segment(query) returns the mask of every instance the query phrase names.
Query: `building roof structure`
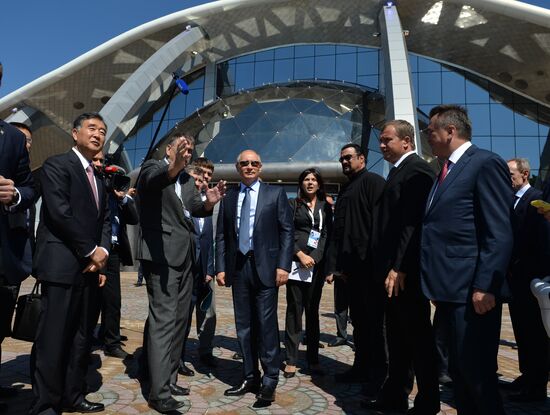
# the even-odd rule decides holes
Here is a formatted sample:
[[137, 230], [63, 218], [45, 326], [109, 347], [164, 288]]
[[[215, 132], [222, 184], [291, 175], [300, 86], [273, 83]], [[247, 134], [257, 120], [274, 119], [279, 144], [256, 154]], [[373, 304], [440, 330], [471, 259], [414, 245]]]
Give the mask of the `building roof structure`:
[[[150, 103], [164, 94], [171, 79], [168, 63], [160, 64], [157, 77], [140, 71], [151, 58], [168, 43], [186, 31], [198, 28], [201, 33], [178, 54], [177, 65], [185, 69], [185, 76], [200, 70], [208, 64], [219, 62], [260, 50], [291, 44], [325, 43], [380, 47], [378, 15], [385, 2], [377, 0], [349, 0], [338, 2], [326, 0], [220, 0], [207, 3], [154, 20], [120, 35], [0, 99], [0, 117], [7, 118], [15, 108], [23, 109], [32, 121], [37, 141], [49, 144], [33, 148], [33, 164], [39, 163], [62, 147], [66, 148], [73, 119], [83, 111], [100, 111], [105, 105], [125, 107], [125, 121], [134, 120], [139, 110], [132, 101], [133, 97], [116, 95], [131, 77], [141, 85], [143, 98]], [[511, 0], [405, 0], [397, 5], [409, 52], [460, 68], [501, 85], [550, 109], [550, 10]], [[111, 131], [115, 128], [107, 119], [108, 126]]]

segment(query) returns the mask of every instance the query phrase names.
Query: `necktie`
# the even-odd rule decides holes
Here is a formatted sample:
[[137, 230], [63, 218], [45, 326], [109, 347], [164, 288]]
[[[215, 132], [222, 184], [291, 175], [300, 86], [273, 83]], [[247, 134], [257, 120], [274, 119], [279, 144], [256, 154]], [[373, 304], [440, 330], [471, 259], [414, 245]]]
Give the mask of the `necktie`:
[[446, 160], [443, 166], [438, 179], [438, 183], [440, 186], [448, 174], [450, 161], [448, 160]]
[[241, 253], [246, 254], [250, 249], [249, 232], [250, 234], [250, 187], [245, 187], [245, 194], [242, 205], [240, 214], [239, 235], [239, 249]]
[[97, 191], [94, 180], [94, 173], [92, 165], [90, 163], [86, 169], [87, 174], [89, 183], [96, 203], [96, 206], [99, 210], [99, 203]]

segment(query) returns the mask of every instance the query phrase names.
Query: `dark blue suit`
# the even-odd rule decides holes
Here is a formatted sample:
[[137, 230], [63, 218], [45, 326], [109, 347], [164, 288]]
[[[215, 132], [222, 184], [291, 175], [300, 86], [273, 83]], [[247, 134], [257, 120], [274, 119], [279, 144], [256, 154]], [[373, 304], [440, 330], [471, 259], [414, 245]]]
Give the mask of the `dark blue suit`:
[[290, 271], [294, 248], [294, 241], [292, 213], [284, 190], [280, 187], [274, 187], [261, 183], [259, 189], [253, 231], [253, 255], [245, 256], [239, 253], [237, 215], [239, 187], [230, 189], [221, 203], [218, 217], [216, 243], [216, 264], [217, 272], [225, 272], [226, 286], [232, 286], [237, 335], [243, 355], [243, 370], [244, 380], [259, 380], [258, 357], [261, 361], [264, 373], [262, 385], [273, 387], [277, 385], [280, 360], [280, 354], [277, 315], [277, 305], [276, 268]]
[[[421, 257], [421, 279], [423, 292], [430, 299], [435, 301], [439, 310], [443, 312], [451, 330], [450, 357], [451, 375], [454, 381], [456, 403], [460, 414], [504, 414], [500, 396], [497, 389], [496, 362], [499, 340], [501, 316], [501, 299], [507, 292], [505, 277], [513, 243], [511, 220], [513, 194], [507, 164], [494, 153], [471, 146], [453, 166], [441, 186], [435, 183], [430, 194], [422, 226]], [[474, 288], [494, 294], [497, 300], [497, 306], [484, 315], [478, 315], [473, 308], [472, 295]]]

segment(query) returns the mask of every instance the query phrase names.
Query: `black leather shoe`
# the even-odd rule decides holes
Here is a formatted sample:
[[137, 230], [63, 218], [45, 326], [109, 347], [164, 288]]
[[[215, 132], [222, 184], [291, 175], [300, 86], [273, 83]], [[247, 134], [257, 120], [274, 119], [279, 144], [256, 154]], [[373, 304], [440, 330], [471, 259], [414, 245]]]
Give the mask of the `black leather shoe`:
[[515, 391], [519, 391], [526, 386], [527, 380], [525, 376], [521, 375], [520, 376], [510, 383], [501, 381], [499, 381], [499, 387], [505, 390]]
[[546, 389], [524, 389], [517, 393], [509, 395], [509, 400], [516, 402], [539, 402], [547, 400], [547, 394]]
[[438, 380], [439, 384], [448, 387], [452, 387], [453, 381], [451, 377], [449, 375], [445, 374], [440, 374], [438, 378]]
[[206, 355], [201, 355], [199, 358], [200, 362], [206, 366], [211, 368], [219, 366], [218, 365], [218, 363], [215, 357], [211, 354], [204, 354]]
[[258, 381], [249, 380], [245, 380], [239, 385], [231, 388], [224, 391], [224, 396], [241, 396], [249, 392], [258, 393], [260, 386]]
[[185, 402], [175, 400], [175, 399], [171, 397], [166, 399], [160, 400], [148, 400], [148, 406], [153, 409], [160, 413], [169, 413], [177, 410], [185, 405]]
[[265, 386], [265, 385], [260, 388], [260, 390], [256, 396], [256, 399], [260, 401], [271, 402], [275, 401], [275, 388], [271, 386]]
[[133, 357], [133, 355], [128, 353], [121, 348], [121, 347], [117, 346], [117, 347], [110, 348], [106, 348], [104, 351], [105, 356], [113, 357], [121, 359], [129, 359]]
[[399, 413], [407, 413], [408, 409], [408, 403], [404, 402], [400, 404], [396, 402], [391, 402], [375, 400], [370, 401], [363, 401], [360, 406], [365, 409], [376, 411], [389, 411]]
[[175, 396], [185, 396], [189, 395], [190, 391], [190, 389], [189, 388], [181, 387], [176, 384], [170, 384], [169, 387], [171, 394]]
[[0, 398], [2, 399], [11, 398], [17, 396], [18, 392], [18, 389], [10, 386], [0, 386]]
[[101, 403], [97, 403], [91, 402], [85, 399], [79, 404], [71, 408], [66, 408], [62, 409], [62, 412], [69, 412], [92, 413], [104, 411], [104, 405]]
[[342, 346], [347, 344], [347, 340], [339, 337], [336, 338], [336, 339], [328, 343], [328, 347], [335, 347]]
[[195, 374], [194, 370], [193, 370], [184, 364], [186, 363], [180, 363], [178, 370], [178, 373], [182, 375], [190, 377], [195, 375]]
[[239, 352], [235, 352], [232, 357], [233, 360], [242, 360], [243, 358], [242, 354]]
[[120, 341], [124, 341], [124, 342], [128, 341], [128, 337], [124, 335], [120, 335], [119, 338], [120, 336]]

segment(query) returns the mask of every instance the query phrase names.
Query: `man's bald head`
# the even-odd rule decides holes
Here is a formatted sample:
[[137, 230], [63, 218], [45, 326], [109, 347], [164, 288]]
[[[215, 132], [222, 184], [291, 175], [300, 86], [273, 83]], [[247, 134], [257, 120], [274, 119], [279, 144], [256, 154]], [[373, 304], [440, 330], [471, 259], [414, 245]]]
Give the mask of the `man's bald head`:
[[238, 172], [241, 177], [242, 184], [249, 186], [255, 182], [259, 177], [261, 170], [262, 163], [259, 154], [252, 150], [248, 149], [241, 152], [237, 158], [236, 167]]

